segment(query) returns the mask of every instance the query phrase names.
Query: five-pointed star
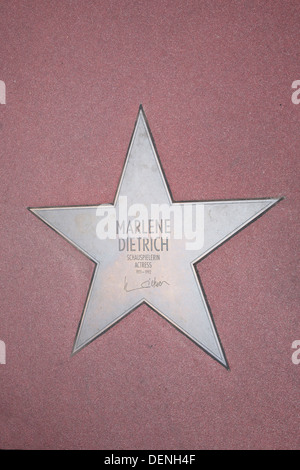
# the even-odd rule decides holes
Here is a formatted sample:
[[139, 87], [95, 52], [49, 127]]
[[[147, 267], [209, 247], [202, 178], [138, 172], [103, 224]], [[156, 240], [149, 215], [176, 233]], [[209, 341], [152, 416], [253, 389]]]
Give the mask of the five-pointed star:
[[95, 268], [86, 302], [74, 344], [73, 353], [77, 352], [138, 306], [145, 302], [191, 339], [224, 366], [228, 367], [227, 361], [213, 322], [194, 265], [200, 260], [275, 204], [280, 199], [264, 199], [194, 202], [177, 203], [173, 202], [162, 171], [143, 109], [140, 107], [122, 175], [113, 206], [117, 209], [122, 195], [127, 197], [128, 205], [139, 203], [148, 207], [152, 204], [165, 204], [171, 206], [204, 205], [204, 242], [202, 248], [197, 250], [186, 250], [183, 240], [171, 240], [169, 250], [160, 252], [160, 259], [152, 263], [150, 279], [165, 281], [161, 285], [149, 284], [149, 273], [137, 273], [134, 263], [128, 259], [126, 251], [119, 251], [118, 240], [110, 239], [101, 240], [97, 237], [96, 228], [99, 221], [96, 212], [98, 206], [35, 208], [29, 208], [33, 213], [79, 249], [95, 263]]

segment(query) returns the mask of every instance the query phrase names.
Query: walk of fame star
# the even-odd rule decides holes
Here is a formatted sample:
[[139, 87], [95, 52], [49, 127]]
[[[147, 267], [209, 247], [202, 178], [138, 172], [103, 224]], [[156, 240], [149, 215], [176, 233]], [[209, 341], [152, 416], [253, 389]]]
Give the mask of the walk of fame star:
[[[195, 264], [278, 202], [278, 198], [239, 200], [209, 201], [176, 203], [172, 199], [160, 164], [143, 109], [140, 107], [134, 130], [113, 206], [117, 211], [123, 196], [127, 198], [128, 206], [139, 203], [148, 208], [154, 204], [163, 204], [171, 209], [202, 208], [204, 217], [204, 236], [202, 246], [196, 249], [186, 249], [186, 239], [170, 239], [166, 250], [164, 245], [147, 245], [143, 240], [143, 248], [135, 242], [125, 249], [120, 249], [120, 240], [107, 238], [100, 240], [96, 233], [99, 220], [97, 213], [98, 206], [30, 208], [32, 212], [96, 263], [86, 302], [73, 347], [73, 353], [76, 353], [104, 332], [115, 323], [144, 302], [180, 330], [215, 359], [228, 368], [228, 364], [215, 327], [195, 268]], [[149, 250], [149, 256], [151, 269], [138, 269], [128, 253], [143, 254]], [[108, 204], [99, 207], [113, 207]]]

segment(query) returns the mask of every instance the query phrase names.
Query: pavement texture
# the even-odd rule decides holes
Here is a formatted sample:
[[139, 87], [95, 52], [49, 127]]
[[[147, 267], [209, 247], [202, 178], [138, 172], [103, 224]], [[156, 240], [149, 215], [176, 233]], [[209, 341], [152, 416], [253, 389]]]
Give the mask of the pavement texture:
[[[292, 83], [300, 77], [300, 1], [118, 1], [13, 1], [0, 3], [1, 52], [0, 57], [0, 79], [6, 83], [6, 105], [0, 105], [1, 213], [0, 235], [1, 251], [0, 278], [1, 298], [0, 339], [6, 343], [6, 364], [0, 365], [0, 449], [299, 449], [299, 405], [300, 365], [292, 364], [292, 342], [300, 339], [298, 262], [299, 244], [299, 139], [300, 105], [292, 103]], [[80, 205], [113, 202], [139, 105], [144, 107], [174, 201], [279, 197], [286, 198], [198, 264], [197, 268], [231, 369], [226, 370], [146, 305], [140, 307], [75, 356], [70, 355], [93, 271], [93, 263], [30, 213], [26, 207]]]

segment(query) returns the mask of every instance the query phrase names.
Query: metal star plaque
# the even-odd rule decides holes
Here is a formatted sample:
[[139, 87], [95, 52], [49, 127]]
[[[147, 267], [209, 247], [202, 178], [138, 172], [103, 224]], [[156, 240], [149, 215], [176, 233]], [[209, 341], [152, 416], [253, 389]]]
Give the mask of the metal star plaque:
[[263, 199], [187, 202], [174, 202], [168, 189], [142, 106], [140, 108], [114, 203], [97, 206], [30, 208], [32, 212], [81, 251], [95, 263], [94, 273], [74, 344], [73, 353], [78, 352], [110, 327], [144, 302], [161, 315], [215, 359], [228, 368], [228, 364], [215, 327], [195, 268], [195, 264], [274, 205], [279, 199]]

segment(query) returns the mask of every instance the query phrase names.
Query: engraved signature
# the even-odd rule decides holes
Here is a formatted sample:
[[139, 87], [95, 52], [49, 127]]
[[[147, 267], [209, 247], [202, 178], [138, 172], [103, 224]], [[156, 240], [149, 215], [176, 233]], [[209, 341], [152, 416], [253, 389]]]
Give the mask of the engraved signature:
[[133, 288], [128, 289], [128, 284], [126, 276], [125, 275], [124, 282], [124, 290], [127, 292], [129, 292], [142, 289], [153, 288], [161, 287], [163, 284], [170, 285], [167, 281], [163, 280], [156, 280], [156, 276], [152, 279], [150, 278], [140, 284], [140, 286]]

